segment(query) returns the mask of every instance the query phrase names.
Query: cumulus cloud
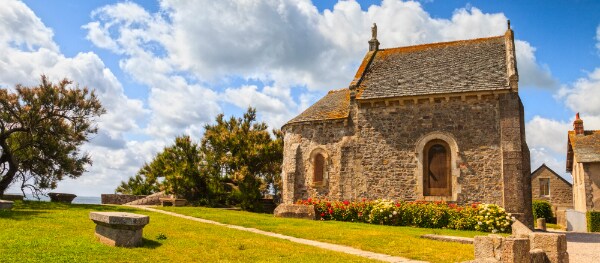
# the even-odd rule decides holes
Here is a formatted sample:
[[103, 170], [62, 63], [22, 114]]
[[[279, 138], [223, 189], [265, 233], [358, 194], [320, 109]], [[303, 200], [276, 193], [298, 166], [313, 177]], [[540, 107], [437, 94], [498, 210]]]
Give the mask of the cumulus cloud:
[[545, 164], [567, 180], [571, 181], [571, 177], [565, 170], [565, 162], [567, 150], [567, 132], [572, 129], [572, 122], [567, 122], [550, 119], [539, 116], [534, 116], [530, 121], [526, 123], [526, 136], [528, 145], [530, 149], [531, 167], [533, 171], [543, 164]]
[[558, 81], [552, 76], [549, 68], [545, 65], [539, 65], [535, 56], [535, 50], [537, 49], [527, 42], [519, 40], [515, 40], [515, 46], [517, 58], [517, 65], [519, 73], [520, 82], [520, 86], [525, 87], [535, 87], [540, 88], [553, 89], [558, 87]]
[[[86, 86], [94, 91], [107, 111], [98, 121], [99, 131], [83, 149], [93, 152], [92, 159], [98, 166], [91, 167], [92, 170], [81, 178], [83, 182], [79, 187], [67, 188], [70, 192], [76, 192], [85, 185], [91, 189], [99, 184], [85, 184], [90, 180], [101, 180], [113, 176], [123, 177], [123, 172], [110, 172], [103, 167], [111, 152], [129, 152], [132, 156], [144, 156], [145, 153], [127, 147], [134, 142], [126, 142], [124, 134], [139, 128], [137, 123], [147, 112], [141, 101], [128, 98], [125, 94], [122, 86], [110, 69], [106, 67], [101, 59], [94, 52], [82, 52], [72, 57], [67, 57], [61, 53], [58, 46], [53, 40], [53, 33], [51, 29], [46, 27], [38, 17], [21, 1], [4, 1], [0, 13], [0, 48], [0, 87], [12, 87], [18, 84], [30, 86], [39, 84], [39, 76], [44, 73], [53, 81], [57, 81], [65, 77], [74, 81], [75, 85], [82, 87]], [[125, 158], [118, 164], [122, 170], [137, 169], [139, 163], [129, 162]], [[107, 155], [98, 155], [103, 151]], [[91, 190], [90, 194], [98, 191]], [[61, 189], [66, 186], [60, 185]]]
[[588, 76], [577, 80], [574, 84], [567, 86], [563, 86], [558, 93], [558, 98], [563, 99], [567, 107], [568, 107], [575, 112], [580, 112], [591, 115], [600, 116], [600, 68], [596, 68], [595, 70], [588, 74]]

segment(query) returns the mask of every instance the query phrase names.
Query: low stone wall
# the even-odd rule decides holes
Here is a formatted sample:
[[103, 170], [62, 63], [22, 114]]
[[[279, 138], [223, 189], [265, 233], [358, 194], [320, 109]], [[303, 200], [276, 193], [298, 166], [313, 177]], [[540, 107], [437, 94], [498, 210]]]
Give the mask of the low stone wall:
[[131, 202], [136, 200], [141, 199], [146, 197], [146, 195], [133, 195], [113, 194], [101, 194], [101, 203], [104, 204], [115, 204], [120, 205]]
[[13, 201], [23, 201], [24, 197], [23, 195], [19, 194], [3, 194], [5, 195], [0, 195], [0, 199], [4, 200]]
[[567, 252], [567, 247], [566, 236], [562, 234], [543, 232], [536, 232], [532, 231], [519, 221], [515, 221], [512, 226], [512, 236], [504, 237], [498, 235], [478, 236], [474, 237], [474, 246], [475, 260], [470, 262], [492, 262], [515, 263], [569, 263], [569, 256]]
[[148, 196], [146, 196], [140, 199], [134, 200], [130, 202], [125, 203], [125, 205], [161, 205], [160, 197], [161, 198], [173, 197], [167, 195], [163, 192], [159, 192]]

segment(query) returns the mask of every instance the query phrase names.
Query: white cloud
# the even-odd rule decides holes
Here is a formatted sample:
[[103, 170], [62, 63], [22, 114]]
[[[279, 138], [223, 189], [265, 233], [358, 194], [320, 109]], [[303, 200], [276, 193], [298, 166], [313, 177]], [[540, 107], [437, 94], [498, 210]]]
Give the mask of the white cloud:
[[526, 125], [526, 135], [528, 146], [531, 148], [545, 148], [557, 153], [562, 153], [566, 154], [567, 138], [567, 131], [572, 129], [572, 124], [570, 123], [559, 121], [538, 116], [534, 116]]
[[[148, 155], [141, 150], [151, 150], [151, 146], [140, 150], [135, 148], [135, 142], [126, 142], [123, 134], [139, 129], [137, 123], [147, 112], [141, 101], [128, 98], [124, 93], [122, 85], [96, 54], [92, 52], [82, 52], [72, 57], [66, 57], [60, 52], [57, 44], [52, 40], [53, 34], [52, 30], [46, 27], [36, 15], [23, 2], [13, 1], [4, 1], [0, 13], [0, 51], [0, 87], [12, 87], [17, 84], [28, 86], [39, 84], [39, 76], [45, 73], [53, 82], [66, 77], [74, 81], [75, 85], [88, 87], [94, 91], [107, 111], [98, 121], [99, 129], [99, 134], [93, 136], [88, 144], [84, 145], [83, 149], [91, 152], [92, 161], [97, 165], [90, 167], [90, 172], [83, 176], [82, 182], [61, 184], [59, 189], [71, 192], [77, 192], [81, 193], [81, 189], [89, 189], [88, 194], [97, 194], [103, 180], [114, 177], [124, 178], [132, 174], [124, 174], [125, 171], [136, 170], [139, 166], [139, 161], [135, 159]], [[123, 158], [122, 152], [126, 152], [127, 157]], [[147, 144], [160, 144], [156, 142], [147, 142]], [[118, 172], [109, 168], [114, 166]]]
[[576, 82], [569, 86], [563, 86], [558, 93], [558, 98], [564, 99], [566, 106], [575, 112], [580, 112], [586, 115], [600, 116], [600, 68], [596, 68], [593, 72], [589, 73], [587, 77], [578, 79]]
[[558, 88], [558, 81], [554, 79], [548, 67], [544, 65], [540, 66], [536, 60], [535, 53], [536, 48], [532, 46], [527, 42], [519, 40], [515, 40], [517, 60], [517, 67], [519, 72], [520, 86], [523, 87], [554, 88]]

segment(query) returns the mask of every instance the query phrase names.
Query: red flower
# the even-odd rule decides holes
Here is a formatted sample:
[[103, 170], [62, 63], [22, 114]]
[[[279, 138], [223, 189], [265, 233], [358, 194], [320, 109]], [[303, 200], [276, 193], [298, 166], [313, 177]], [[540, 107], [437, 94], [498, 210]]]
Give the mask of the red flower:
[[350, 202], [347, 200], [343, 201], [344, 206], [345, 205], [348, 205]]
[[331, 207], [331, 203], [329, 202], [326, 203], [327, 207]]
[[321, 217], [324, 217], [325, 215], [325, 213], [321, 213]]
[[396, 207], [400, 207], [402, 205], [400, 203], [396, 203]]
[[332, 211], [334, 210], [330, 209], [328, 210], [329, 214], [332, 214], [334, 212]]
[[311, 197], [310, 199], [309, 197], [307, 200], [308, 203], [311, 203], [312, 201]]

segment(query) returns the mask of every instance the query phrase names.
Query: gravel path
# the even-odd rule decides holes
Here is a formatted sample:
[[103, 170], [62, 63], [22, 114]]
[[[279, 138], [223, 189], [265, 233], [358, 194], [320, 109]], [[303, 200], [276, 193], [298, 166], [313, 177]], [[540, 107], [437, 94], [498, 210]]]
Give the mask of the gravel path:
[[269, 232], [253, 228], [249, 228], [235, 225], [224, 224], [219, 222], [188, 216], [166, 211], [156, 209], [145, 206], [129, 205], [129, 206], [141, 209], [173, 216], [204, 223], [222, 226], [243, 231], [245, 231], [272, 237], [288, 240], [292, 242], [308, 245], [320, 248], [367, 258], [388, 262], [419, 263], [425, 263], [427, 262], [413, 260], [405, 258], [366, 251], [346, 246], [328, 243], [305, 239], [293, 237], [271, 232]]
[[600, 233], [586, 233], [566, 232], [567, 244], [567, 249], [569, 256], [570, 263], [595, 263], [600, 262]]

